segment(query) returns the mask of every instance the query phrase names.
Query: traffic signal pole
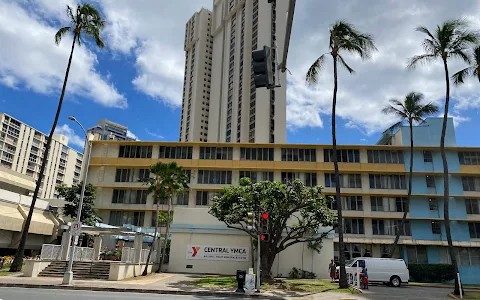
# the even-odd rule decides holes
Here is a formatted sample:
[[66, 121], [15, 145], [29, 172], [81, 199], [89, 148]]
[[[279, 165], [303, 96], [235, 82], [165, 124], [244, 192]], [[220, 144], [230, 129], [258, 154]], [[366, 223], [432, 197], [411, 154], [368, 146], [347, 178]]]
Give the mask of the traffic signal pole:
[[260, 207], [258, 207], [258, 223], [259, 225], [257, 227], [257, 285], [257, 291], [260, 291], [260, 287], [261, 283], [260, 279], [261, 265], [261, 233], [258, 227], [260, 226], [261, 222], [261, 214]]

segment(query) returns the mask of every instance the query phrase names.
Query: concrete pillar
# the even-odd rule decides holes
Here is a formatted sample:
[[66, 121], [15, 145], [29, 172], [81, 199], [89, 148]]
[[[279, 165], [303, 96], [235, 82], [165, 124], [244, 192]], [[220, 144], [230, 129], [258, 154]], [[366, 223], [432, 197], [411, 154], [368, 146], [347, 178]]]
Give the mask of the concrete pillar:
[[134, 244], [135, 254], [135, 258], [134, 263], [140, 263], [142, 247], [143, 245], [143, 235], [135, 235]]
[[71, 243], [71, 235], [69, 231], [68, 230], [63, 232], [62, 237], [61, 245], [62, 247], [61, 260], [68, 260], [68, 256], [69, 250]]
[[102, 236], [98, 235], [99, 236], [95, 236], [94, 241], [94, 260], [99, 260], [100, 253], [102, 249]]
[[162, 238], [161, 236], [159, 237], [158, 238], [156, 242], [155, 248], [157, 252], [156, 255], [155, 262], [158, 263], [160, 262], [161, 256], [161, 248], [162, 242]]

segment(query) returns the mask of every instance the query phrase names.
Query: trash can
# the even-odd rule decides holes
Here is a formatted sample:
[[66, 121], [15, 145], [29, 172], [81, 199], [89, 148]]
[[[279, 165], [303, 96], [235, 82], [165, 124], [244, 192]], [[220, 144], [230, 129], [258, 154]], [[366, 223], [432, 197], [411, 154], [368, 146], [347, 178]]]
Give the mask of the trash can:
[[246, 271], [244, 270], [237, 270], [236, 275], [237, 284], [237, 288], [235, 292], [240, 293], [245, 293], [244, 286], [246, 275]]

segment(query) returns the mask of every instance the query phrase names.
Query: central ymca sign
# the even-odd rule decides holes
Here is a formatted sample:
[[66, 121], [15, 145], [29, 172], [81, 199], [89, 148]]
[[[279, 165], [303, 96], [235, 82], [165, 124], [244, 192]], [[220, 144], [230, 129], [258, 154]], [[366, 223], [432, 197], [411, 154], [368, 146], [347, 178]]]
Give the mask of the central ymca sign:
[[242, 261], [248, 261], [249, 257], [249, 247], [223, 246], [216, 246], [194, 245], [188, 245], [187, 248], [186, 259], [209, 260], [219, 260]]

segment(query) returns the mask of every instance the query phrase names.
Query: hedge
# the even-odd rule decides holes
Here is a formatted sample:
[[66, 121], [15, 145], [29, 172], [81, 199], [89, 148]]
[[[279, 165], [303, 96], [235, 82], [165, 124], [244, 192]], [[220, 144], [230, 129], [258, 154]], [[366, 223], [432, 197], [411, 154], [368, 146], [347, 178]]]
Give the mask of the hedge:
[[408, 267], [411, 279], [411, 281], [417, 282], [442, 283], [448, 281], [454, 280], [455, 276], [454, 269], [452, 265], [448, 264], [409, 264]]

